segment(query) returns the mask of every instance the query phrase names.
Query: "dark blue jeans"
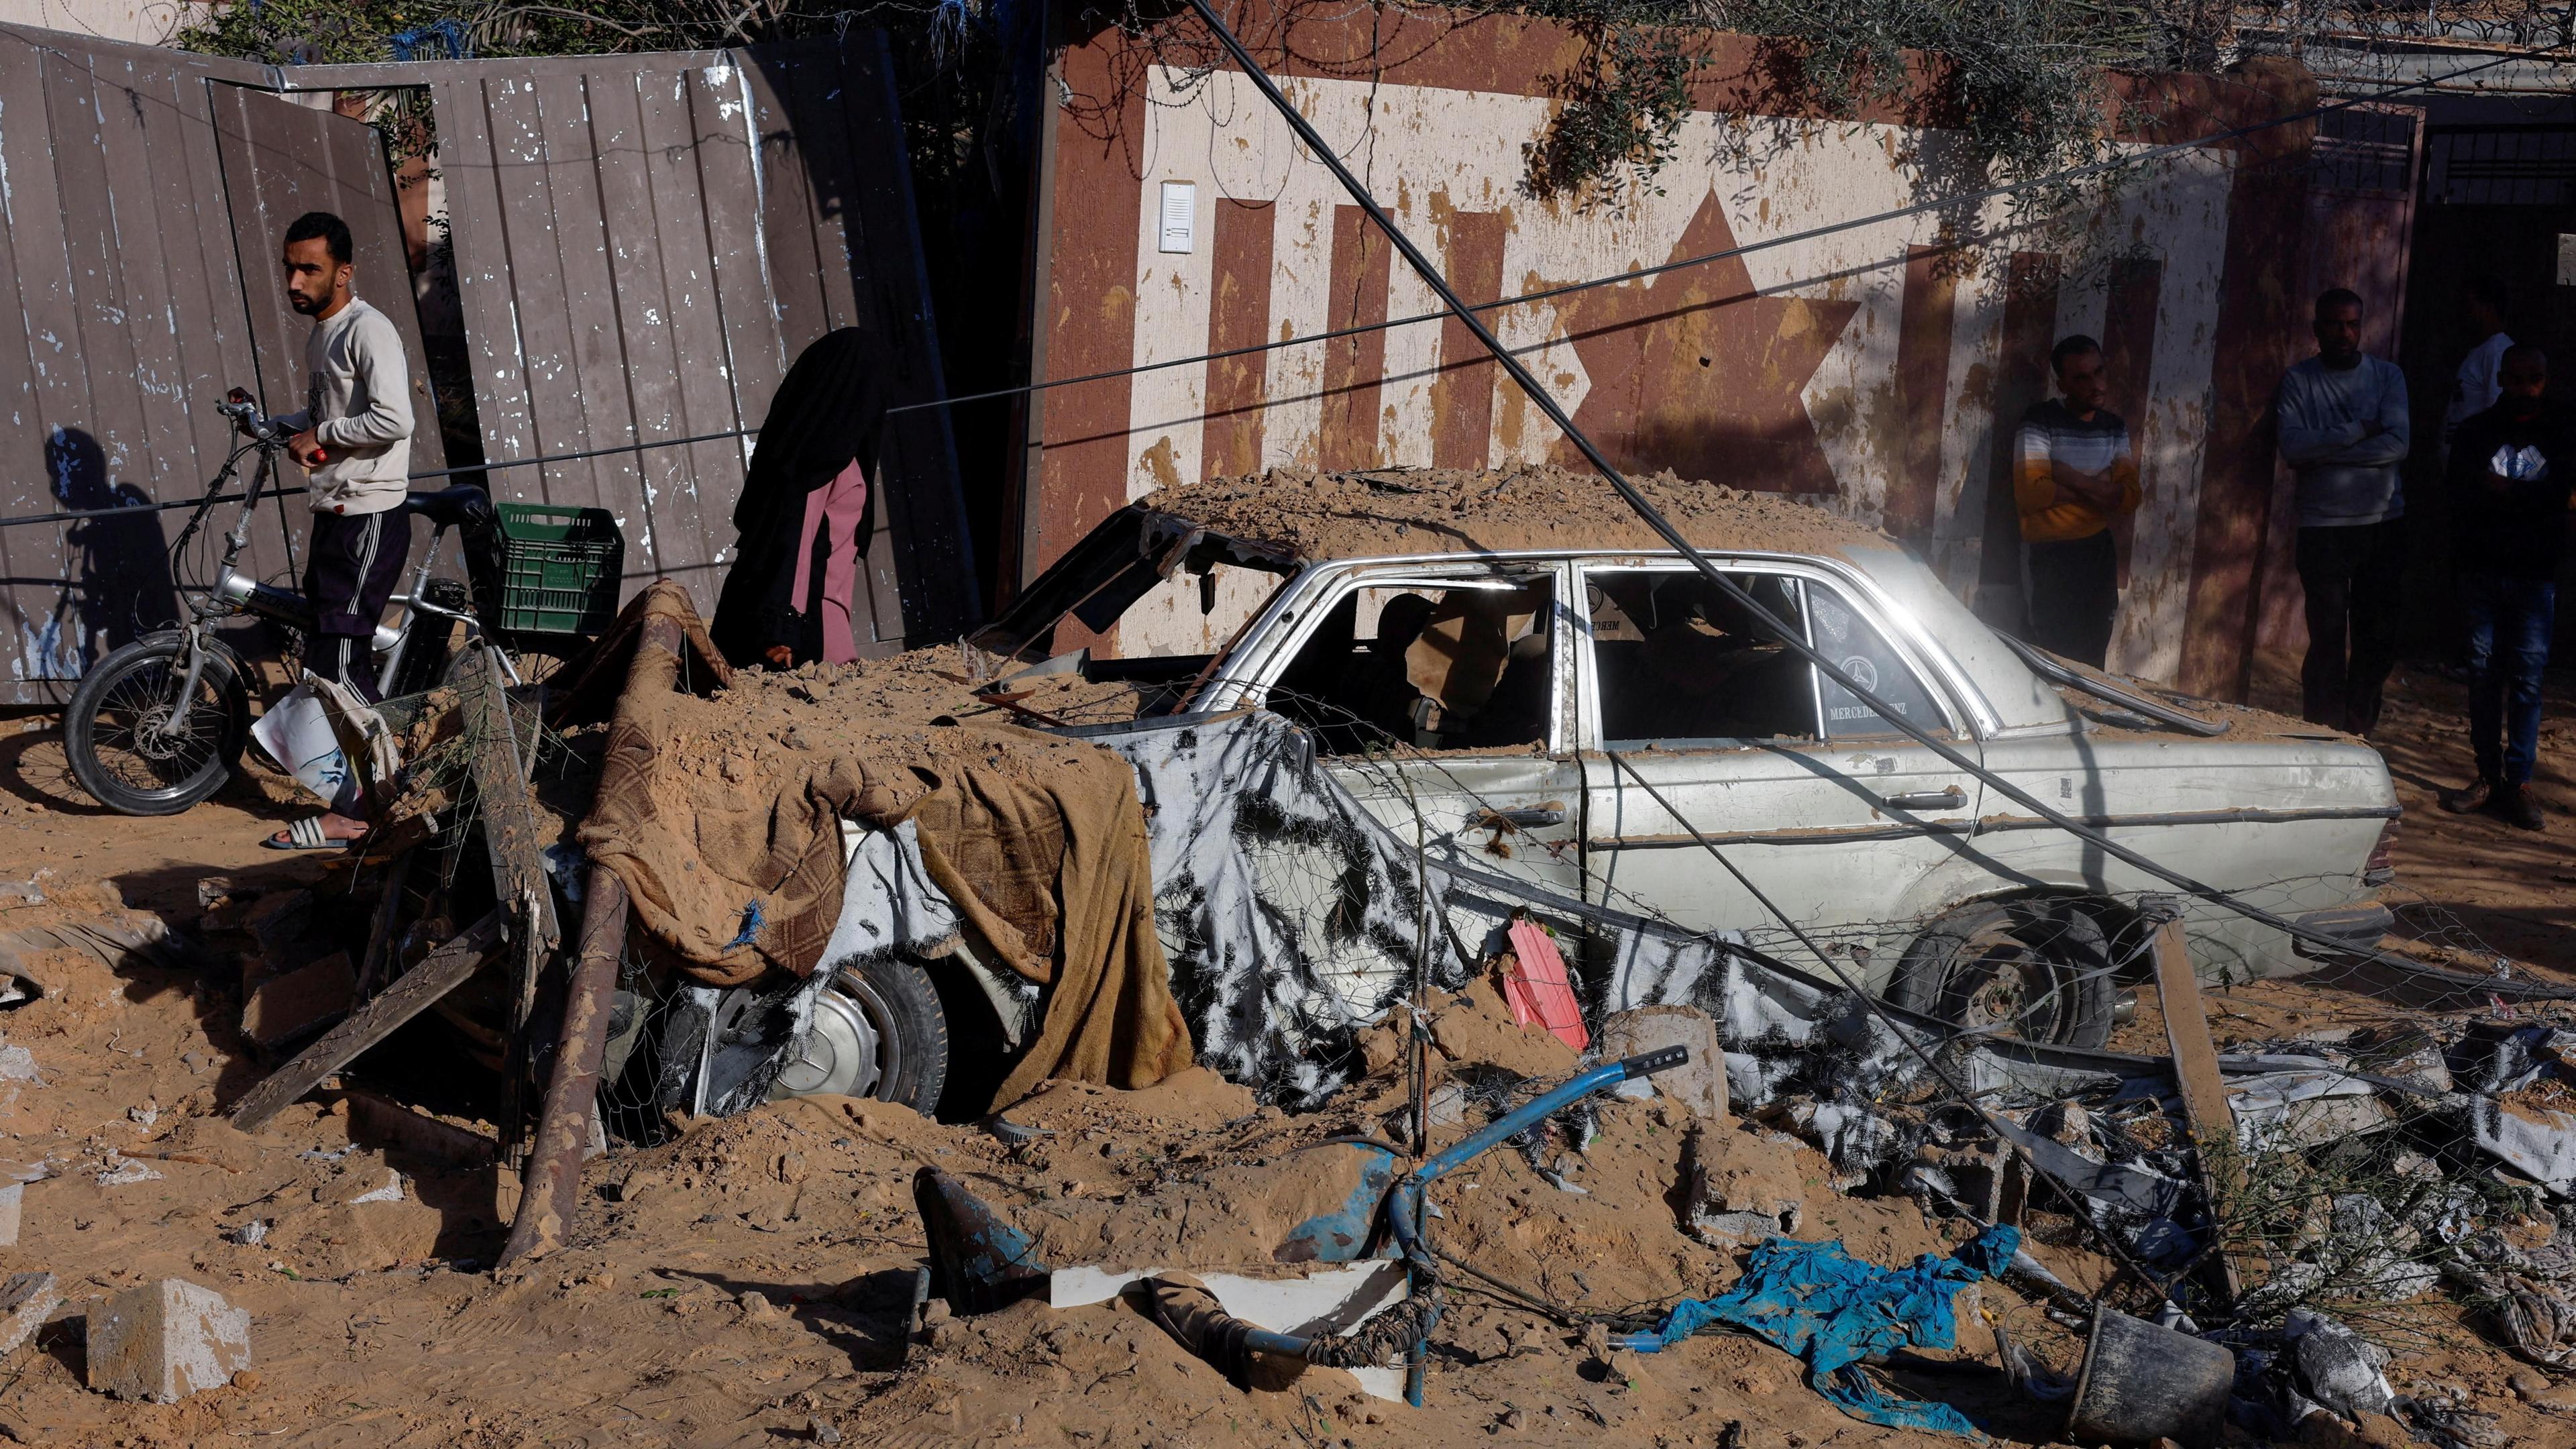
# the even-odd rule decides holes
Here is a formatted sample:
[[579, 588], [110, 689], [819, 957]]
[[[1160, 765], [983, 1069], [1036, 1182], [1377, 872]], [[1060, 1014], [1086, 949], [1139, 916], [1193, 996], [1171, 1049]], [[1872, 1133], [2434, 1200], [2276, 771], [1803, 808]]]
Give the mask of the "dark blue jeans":
[[2470, 673], [2470, 726], [2476, 765], [2481, 777], [2526, 784], [2533, 775], [2543, 703], [2543, 672], [2549, 658], [2555, 613], [2555, 584], [2551, 581], [2463, 571], [2457, 580], [2467, 636], [2467, 662]]

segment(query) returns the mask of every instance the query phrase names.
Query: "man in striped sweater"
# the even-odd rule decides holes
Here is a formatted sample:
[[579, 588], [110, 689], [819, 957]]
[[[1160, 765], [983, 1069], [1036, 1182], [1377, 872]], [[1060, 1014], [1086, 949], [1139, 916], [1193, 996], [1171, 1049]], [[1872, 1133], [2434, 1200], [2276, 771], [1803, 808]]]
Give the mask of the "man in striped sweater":
[[2133, 512], [2140, 502], [2138, 471], [2125, 421], [2103, 406], [2107, 391], [2102, 348], [2090, 337], [2072, 334], [2052, 349], [2051, 363], [2062, 397], [2039, 402], [2024, 415], [2015, 438], [2014, 486], [2023, 539], [2030, 642], [2065, 658], [2104, 668], [2118, 600], [2118, 562], [2110, 521]]

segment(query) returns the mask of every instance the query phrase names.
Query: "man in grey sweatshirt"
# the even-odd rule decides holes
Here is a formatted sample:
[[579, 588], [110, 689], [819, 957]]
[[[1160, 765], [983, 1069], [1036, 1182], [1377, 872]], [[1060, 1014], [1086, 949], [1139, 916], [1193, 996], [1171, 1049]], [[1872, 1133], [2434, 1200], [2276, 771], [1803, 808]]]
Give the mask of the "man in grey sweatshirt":
[[2313, 326], [2319, 353], [2285, 372], [2276, 392], [2279, 451], [2294, 472], [2298, 526], [2296, 565], [2304, 592], [2309, 643], [2302, 670], [2303, 714], [2311, 721], [2367, 737], [2378, 722], [2385, 681], [2395, 663], [2405, 553], [2401, 471], [2411, 440], [2404, 375], [2395, 364], [2360, 351], [2363, 304], [2356, 294], [2338, 287], [2317, 298]]
[[[306, 347], [307, 406], [276, 420], [292, 433], [287, 451], [309, 474], [312, 518], [303, 591], [317, 618], [316, 634], [307, 643], [306, 667], [371, 701], [379, 699], [369, 644], [406, 562], [410, 541], [409, 517], [398, 509], [408, 495], [409, 439], [414, 429], [407, 364], [399, 334], [388, 317], [352, 293], [353, 243], [348, 227], [334, 214], [313, 211], [297, 218], [285, 233], [281, 262], [291, 307], [315, 321]], [[334, 843], [364, 836], [366, 823], [334, 812], [320, 816], [321, 838]]]

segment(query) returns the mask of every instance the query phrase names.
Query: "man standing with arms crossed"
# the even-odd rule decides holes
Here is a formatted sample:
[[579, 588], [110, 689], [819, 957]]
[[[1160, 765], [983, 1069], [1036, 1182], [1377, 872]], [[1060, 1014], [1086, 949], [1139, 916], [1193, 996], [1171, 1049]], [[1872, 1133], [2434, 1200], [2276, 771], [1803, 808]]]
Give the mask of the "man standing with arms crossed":
[[2063, 398], [2045, 400], [2028, 409], [2015, 435], [2014, 486], [2021, 527], [2028, 591], [2029, 643], [2097, 669], [2105, 668], [2119, 597], [2118, 558], [2111, 520], [2133, 513], [2140, 503], [2139, 474], [2126, 422], [2104, 406], [2108, 391], [2103, 348], [2089, 336], [2071, 335], [2053, 348], [2050, 361]]
[[2279, 452], [2294, 471], [2298, 530], [2294, 560], [2304, 593], [2309, 642], [2302, 672], [2304, 718], [2367, 738], [2379, 721], [2385, 680], [2396, 662], [2405, 549], [2401, 468], [2410, 448], [2410, 425], [2405, 377], [2395, 364], [2360, 351], [2363, 304], [2356, 294], [2338, 287], [2317, 298], [2312, 328], [2319, 352], [2286, 372], [2276, 391]]
[[[297, 218], [285, 232], [281, 260], [290, 306], [315, 322], [306, 346], [307, 406], [275, 420], [292, 433], [287, 452], [310, 476], [311, 525], [303, 590], [318, 623], [306, 646], [306, 667], [372, 702], [378, 699], [370, 643], [406, 561], [410, 540], [408, 515], [397, 511], [408, 495], [409, 442], [414, 426], [406, 358], [393, 322], [352, 292], [353, 244], [349, 229], [336, 214], [312, 211]], [[360, 839], [368, 830], [365, 821], [330, 811], [269, 840], [280, 848]]]

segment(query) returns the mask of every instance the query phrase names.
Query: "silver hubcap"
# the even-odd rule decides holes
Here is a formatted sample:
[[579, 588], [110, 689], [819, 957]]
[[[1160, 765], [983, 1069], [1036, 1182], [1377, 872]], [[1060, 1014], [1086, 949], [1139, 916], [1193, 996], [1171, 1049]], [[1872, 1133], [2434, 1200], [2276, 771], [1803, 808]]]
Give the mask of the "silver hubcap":
[[885, 1003], [868, 980], [854, 972], [843, 970], [816, 999], [811, 1026], [798, 1057], [778, 1077], [772, 1093], [777, 1097], [825, 1094], [867, 1097], [901, 1076], [900, 1044]]

